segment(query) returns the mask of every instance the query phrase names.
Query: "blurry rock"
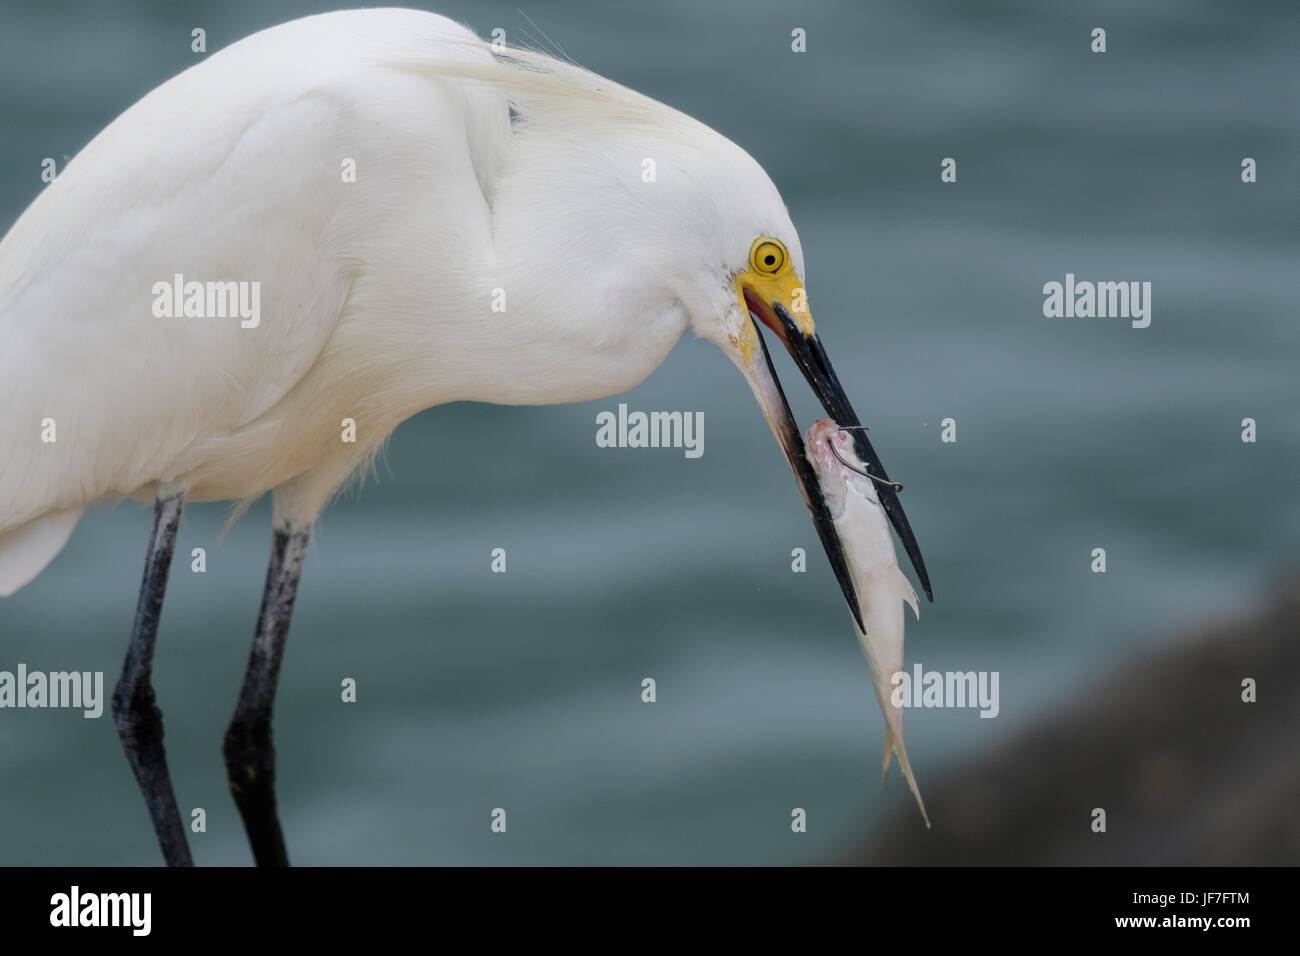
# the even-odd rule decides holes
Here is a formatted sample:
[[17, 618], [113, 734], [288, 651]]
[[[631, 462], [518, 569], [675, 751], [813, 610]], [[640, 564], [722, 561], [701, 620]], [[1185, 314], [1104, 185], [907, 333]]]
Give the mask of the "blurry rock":
[[[915, 827], [915, 807], [903, 806], [903, 819], [874, 827], [866, 850], [848, 861], [874, 865], [920, 864], [1199, 865], [1295, 865], [1300, 862], [1300, 580], [1292, 579], [1267, 605], [1206, 629], [1131, 666], [984, 760], [957, 770], [924, 791], [934, 830]], [[1242, 702], [1242, 680], [1256, 679], [1257, 703]], [[1092, 810], [1106, 809], [1106, 833], [1091, 832]]]

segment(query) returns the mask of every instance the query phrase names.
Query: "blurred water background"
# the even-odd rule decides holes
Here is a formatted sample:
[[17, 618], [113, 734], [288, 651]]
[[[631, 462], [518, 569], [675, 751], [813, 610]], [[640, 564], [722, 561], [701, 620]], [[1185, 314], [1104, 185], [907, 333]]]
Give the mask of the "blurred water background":
[[[896, 3], [666, 0], [651, 4], [445, 0], [432, 7], [486, 34], [502, 26], [513, 43], [547, 35], [580, 63], [692, 113], [750, 150], [782, 189], [805, 248], [812, 308], [836, 365], [902, 495], [934, 580], [935, 600], [908, 629], [907, 658], [930, 669], [1001, 671], [1001, 712], [910, 710], [906, 740], [922, 791], [1160, 645], [1258, 599], [1298, 556], [1296, 295], [1300, 17], [1293, 3]], [[741, 378], [712, 346], [686, 338], [648, 382], [622, 397], [558, 408], [447, 405], [399, 427], [378, 477], [325, 513], [306, 569], [276, 707], [280, 810], [295, 863], [803, 863], [835, 859], [881, 826], [917, 826], [901, 777], [877, 784], [883, 723], [837, 587], [787, 469]], [[39, 193], [42, 158], [70, 156], [138, 97], [192, 63], [190, 29], [205, 27], [211, 52], [260, 28], [335, 6], [309, 2], [2, 2], [0, 6], [0, 230]], [[199, 864], [244, 864], [249, 852], [225, 784], [220, 745], [246, 662], [270, 542], [265, 500], [218, 542], [226, 507], [190, 506], [182, 523], [154, 674], [180, 806], [207, 810], [207, 832], [190, 839]], [[161, 858], [110, 717], [87, 721], [74, 711], [0, 712], [0, 864], [153, 864]], [[130, 629], [151, 514], [133, 503], [90, 510], [50, 570], [0, 607], [0, 668], [101, 670], [112, 688]], [[1081, 279], [1151, 281], [1154, 321], [1142, 331], [1121, 320], [1043, 318], [1041, 287], [1070, 271]], [[704, 411], [706, 451], [596, 448], [595, 415], [623, 401], [632, 409]], [[792, 364], [779, 356], [778, 369], [803, 427], [821, 414]], [[939, 183], [942, 158], [958, 159], [958, 183]], [[508, 573], [488, 572], [493, 547], [507, 548]], [[193, 547], [208, 548], [207, 574], [189, 572]], [[508, 834], [488, 832], [494, 807], [508, 810]], [[1107, 28], [1109, 53], [1089, 52], [1094, 26]], [[1258, 160], [1259, 183], [1240, 182], [1244, 156]], [[1094, 546], [1107, 549], [1108, 573], [1089, 572]], [[358, 680], [358, 702], [339, 702], [342, 678]], [[807, 809], [808, 833], [791, 833], [791, 808]], [[791, 28], [807, 29], [807, 53], [790, 52]], [[790, 572], [794, 547], [808, 549], [808, 573]], [[1242, 418], [1258, 421], [1258, 443], [1240, 441]], [[957, 420], [957, 443], [939, 441], [942, 418]], [[658, 703], [640, 702], [645, 676], [657, 680]]]

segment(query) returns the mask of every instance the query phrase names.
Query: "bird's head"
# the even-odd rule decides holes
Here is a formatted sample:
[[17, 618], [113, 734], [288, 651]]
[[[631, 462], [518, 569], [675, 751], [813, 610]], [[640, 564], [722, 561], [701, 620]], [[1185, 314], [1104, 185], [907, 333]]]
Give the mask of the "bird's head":
[[[804, 260], [799, 240], [778, 191], [754, 160], [733, 144], [713, 155], [726, 157], [692, 205], [705, 211], [710, 221], [697, 220], [692, 231], [700, 268], [695, 273], [695, 296], [689, 298], [687, 310], [696, 334], [717, 344], [745, 376], [796, 477], [824, 547], [853, 614], [861, 627], [860, 609], [824, 493], [807, 458], [800, 433], [768, 352], [765, 333], [775, 337], [795, 362], [830, 418], [840, 427], [862, 425], [833, 367], [814, 320], [804, 282]], [[893, 486], [882, 483], [876, 488], [881, 503], [899, 537], [928, 596], [932, 593], [918, 545]], [[843, 432], [866, 470], [884, 483], [888, 477], [863, 428]]]
[[[683, 315], [698, 336], [717, 344], [745, 376], [796, 477], [824, 547], [859, 627], [863, 621], [837, 533], [764, 341], [764, 328], [788, 351], [832, 420], [841, 428], [861, 424], [833, 368], [814, 321], [804, 283], [804, 253], [781, 196], [768, 175], [747, 152], [711, 128], [671, 108], [575, 66], [532, 52], [512, 49], [494, 56], [492, 68], [473, 71], [475, 77], [498, 83], [519, 112], [522, 121], [512, 135], [513, 160], [497, 191], [498, 246], [511, 253], [506, 235], [525, 235], [535, 254], [516, 257], [539, 264], [524, 288], [551, 287], [555, 311], [563, 315], [573, 295], [571, 272], [547, 267], [558, 251], [582, 263], [587, 302], [604, 331], [600, 347], [629, 329], [644, 331], [652, 314], [667, 318], [649, 340], [665, 352], [681, 329], [675, 322]], [[930, 585], [920, 551], [893, 487], [881, 484], [878, 495], [929, 597]], [[888, 478], [863, 429], [850, 430], [856, 457], [871, 475], [883, 481]], [[643, 376], [653, 364], [627, 363]]]

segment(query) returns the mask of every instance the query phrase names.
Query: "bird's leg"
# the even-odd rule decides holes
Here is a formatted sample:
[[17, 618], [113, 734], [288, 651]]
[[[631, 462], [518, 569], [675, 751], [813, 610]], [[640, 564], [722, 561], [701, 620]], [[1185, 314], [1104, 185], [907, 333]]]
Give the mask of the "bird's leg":
[[303, 563], [311, 531], [307, 529], [276, 530], [257, 629], [240, 698], [225, 737], [223, 750], [227, 768], [229, 785], [241, 815], [257, 866], [288, 866], [288, 860], [281, 828], [277, 817], [274, 787], [274, 750], [272, 742], [272, 710], [282, 658]]
[[112, 700], [113, 718], [148, 808], [167, 866], [192, 866], [192, 861], [165, 760], [162, 720], [151, 684], [152, 661], [160, 613], [177, 531], [183, 507], [184, 494], [159, 496], [156, 502], [152, 533], [129, 649]]

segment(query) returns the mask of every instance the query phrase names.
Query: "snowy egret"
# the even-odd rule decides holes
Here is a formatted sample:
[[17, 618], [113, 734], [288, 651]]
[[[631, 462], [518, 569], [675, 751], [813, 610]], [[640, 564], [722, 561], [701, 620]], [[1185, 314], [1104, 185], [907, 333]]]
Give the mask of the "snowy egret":
[[[0, 428], [0, 592], [6, 596], [35, 577], [63, 547], [85, 506], [117, 495], [155, 502], [155, 515], [133, 634], [113, 700], [114, 718], [169, 865], [192, 862], [167, 770], [150, 674], [158, 621], [178, 525], [185, 501], [250, 500], [273, 492], [273, 548], [246, 678], [223, 747], [231, 787], [258, 864], [288, 863], [275, 803], [271, 721], [274, 693], [305, 551], [316, 516], [351, 473], [368, 463], [401, 420], [449, 400], [539, 405], [587, 400], [628, 390], [656, 368], [687, 327], [720, 347], [747, 379], [793, 471], [855, 619], [862, 620], [834, 528], [758, 327], [765, 324], [789, 350], [829, 415], [840, 425], [859, 425], [806, 309], [801, 246], [776, 187], [748, 153], [695, 119], [569, 63], [532, 51], [493, 49], [465, 28], [432, 13], [383, 9], [313, 16], [264, 31], [222, 50], [148, 94], [100, 133], [20, 217], [0, 245], [0, 374], [6, 405]], [[877, 492], [928, 594], [920, 552], [892, 487]], [[858, 459], [884, 481], [888, 477], [862, 429], [853, 432]]]

